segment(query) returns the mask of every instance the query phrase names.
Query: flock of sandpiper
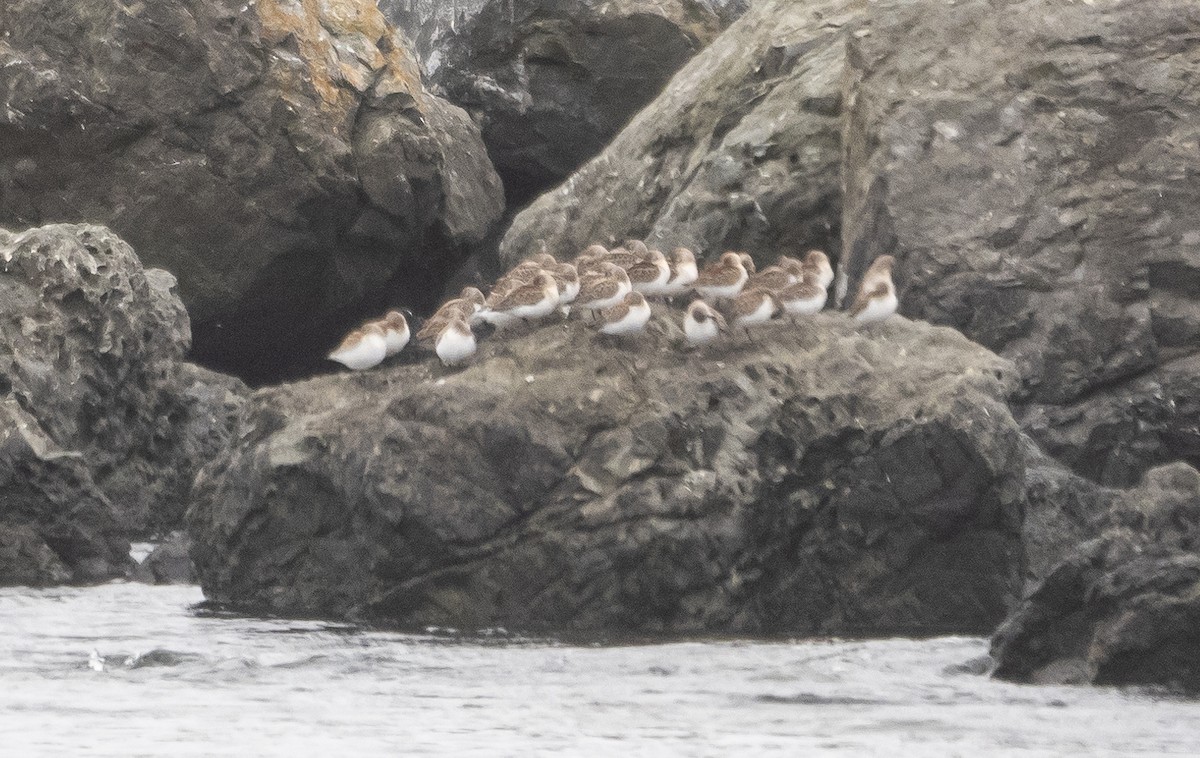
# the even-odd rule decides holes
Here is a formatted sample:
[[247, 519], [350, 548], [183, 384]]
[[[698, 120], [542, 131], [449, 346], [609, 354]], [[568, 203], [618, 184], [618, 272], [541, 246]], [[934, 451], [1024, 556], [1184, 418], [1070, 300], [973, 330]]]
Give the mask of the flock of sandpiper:
[[[487, 297], [476, 287], [466, 287], [458, 297], [443, 304], [416, 333], [417, 342], [432, 347], [444, 365], [458, 365], [477, 351], [473, 327], [483, 322], [501, 329], [518, 322], [536, 322], [557, 313], [588, 312], [602, 334], [625, 335], [641, 332], [652, 315], [647, 298], [673, 298], [693, 293], [697, 296], [688, 306], [681, 326], [689, 343], [697, 345], [712, 341], [731, 326], [747, 329], [783, 314], [793, 319], [822, 311], [834, 273], [827, 255], [814, 249], [802, 260], [782, 255], [775, 264], [759, 271], [747, 253], [727, 252], [716, 262], [699, 271], [694, 254], [686, 248], [676, 248], [669, 257], [634, 239], [610, 251], [598, 243], [588, 247], [572, 262], [560, 262], [544, 251], [521, 263], [497, 280]], [[410, 341], [410, 328], [402, 312], [391, 311], [381, 319], [368, 322], [349, 333], [327, 357], [355, 371], [370, 368], [402, 350]], [[862, 322], [883, 319], [896, 312], [898, 300], [892, 277], [893, 256], [881, 256], [868, 268], [849, 314]]]

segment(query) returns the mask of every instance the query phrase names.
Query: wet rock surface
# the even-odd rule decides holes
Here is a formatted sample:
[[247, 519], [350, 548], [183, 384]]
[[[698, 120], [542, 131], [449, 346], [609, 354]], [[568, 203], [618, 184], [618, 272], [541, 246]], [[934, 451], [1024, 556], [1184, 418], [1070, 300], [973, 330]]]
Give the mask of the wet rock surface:
[[719, 33], [725, 24], [706, 0], [620, 0], [613, 2], [578, 0], [493, 0], [446, 39], [435, 80], [448, 99], [475, 114], [494, 165], [504, 181], [509, 205], [517, 208], [563, 180], [584, 162], [599, 153], [636, 112], [658, 95], [671, 76]]
[[1026, 432], [1075, 471], [1110, 486], [1128, 486], [1152, 465], [1180, 459], [1200, 464], [1195, 356], [1200, 346], [1200, 242], [1193, 220], [1200, 189], [1190, 176], [1200, 169], [1193, 126], [1200, 98], [1187, 84], [1200, 74], [1200, 62], [1191, 54], [1200, 25], [1200, 7], [1180, 0], [1103, 4], [1021, 0], [1000, 11], [984, 0], [968, 0], [949, 6], [933, 2], [878, 2], [850, 36], [846, 98], [846, 210], [844, 237], [850, 286], [877, 255], [895, 254], [903, 313], [952, 326], [1018, 364], [1023, 380], [1019, 417]]
[[992, 650], [997, 662], [996, 675], [1007, 679], [1039, 683], [1082, 683], [1158, 685], [1200, 692], [1200, 520], [1200, 472], [1186, 464], [1176, 463], [1150, 470], [1141, 484], [1118, 495], [1104, 521], [1104, 531], [1066, 556], [995, 634]]
[[59, 221], [103, 222], [129, 241], [148, 264], [172, 271], [194, 322], [196, 359], [261, 381], [309, 370], [350, 322], [391, 302], [426, 307], [445, 279], [499, 219], [503, 205], [502, 190], [475, 127], [465, 113], [424, 90], [417, 61], [371, 0], [312, 2], [213, 0], [131, 4], [107, 0], [10, 0], [0, 9], [0, 225], [21, 228]]
[[859, 331], [842, 316], [820, 317], [798, 328], [785, 322], [701, 351], [682, 350], [677, 309], [667, 322], [659, 311], [648, 333], [622, 344], [602, 339], [586, 324], [572, 322], [485, 340], [472, 365], [454, 373], [425, 361], [263, 389], [254, 395], [234, 446], [199, 475], [188, 525], [200, 578], [209, 600], [251, 611], [371, 619], [397, 625], [611, 632], [869, 634], [988, 631], [1018, 596], [1024, 568], [1021, 540], [1024, 464], [1019, 434], [1004, 402], [1014, 380], [1011, 365], [946, 329], [898, 320]]
[[846, 28], [864, 11], [861, 4], [848, 0], [796, 3], [785, 0], [762, 0], [678, 72], [665, 91], [636, 116], [600, 154], [518, 215], [501, 243], [501, 261], [507, 265], [536, 251], [541, 240], [560, 255], [571, 256], [593, 241], [609, 243], [634, 235], [666, 248], [684, 244], [703, 254], [719, 255], [725, 249], [742, 249], [771, 258], [782, 253], [802, 254], [813, 246], [838, 254], [841, 199], [841, 82], [845, 62]]
[[[0, 471], [0, 532], [11, 528], [28, 545], [34, 534], [51, 553], [40, 552], [37, 584], [60, 580], [87, 581], [122, 575], [128, 566], [129, 537], [166, 529], [180, 521], [196, 469], [225, 447], [245, 389], [241, 382], [181, 362], [190, 340], [187, 315], [174, 291], [174, 278], [162, 270], [143, 269], [132, 248], [105, 227], [56, 225], [16, 233], [0, 232], [0, 401], [3, 412], [0, 446], [4, 451]], [[22, 572], [6, 567], [0, 575], [12, 578]]]

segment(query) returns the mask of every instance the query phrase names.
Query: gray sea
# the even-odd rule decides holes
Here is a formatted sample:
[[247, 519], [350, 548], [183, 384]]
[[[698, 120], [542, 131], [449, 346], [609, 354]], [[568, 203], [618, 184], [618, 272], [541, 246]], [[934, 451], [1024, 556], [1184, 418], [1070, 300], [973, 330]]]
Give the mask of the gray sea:
[[148, 586], [122, 582], [86, 588], [0, 588], [0, 756], [274, 756], [463, 755], [673, 756], [848, 755], [919, 756], [1040, 755], [1116, 756], [1200, 753], [1200, 703], [1111, 688], [1030, 687], [996, 682], [977, 672], [988, 643], [983, 638], [757, 641], [718, 640], [636, 645], [579, 644], [505, 634], [391, 633], [322, 622], [220, 616], [194, 609], [203, 598], [197, 586]]

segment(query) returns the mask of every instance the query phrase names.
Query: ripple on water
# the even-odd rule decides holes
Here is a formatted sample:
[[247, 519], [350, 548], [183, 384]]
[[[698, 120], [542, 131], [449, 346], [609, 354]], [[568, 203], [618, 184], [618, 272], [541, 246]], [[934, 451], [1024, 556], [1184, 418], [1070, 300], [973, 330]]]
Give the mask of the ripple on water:
[[[116, 583], [93, 588], [0, 589], [0, 682], [0, 742], [6, 755], [350, 755], [395, 754], [401, 744], [405, 755], [527, 755], [534, 753], [650, 755], [879, 754], [910, 756], [957, 754], [1091, 755], [1190, 754], [1200, 742], [1200, 707], [1191, 700], [1117, 689], [1029, 687], [993, 681], [977, 673], [986, 659], [987, 640], [952, 637], [926, 640], [692, 641], [664, 644], [580, 645], [495, 632], [487, 636], [462, 636], [443, 629], [412, 635], [320, 622], [246, 618], [191, 609], [202, 599], [197, 588]], [[93, 669], [93, 650], [103, 666]]]

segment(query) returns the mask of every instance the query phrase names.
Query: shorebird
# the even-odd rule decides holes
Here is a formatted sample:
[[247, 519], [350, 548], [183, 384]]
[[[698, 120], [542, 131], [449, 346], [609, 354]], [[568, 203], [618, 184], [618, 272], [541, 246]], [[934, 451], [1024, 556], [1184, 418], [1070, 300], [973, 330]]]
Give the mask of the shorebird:
[[756, 265], [752, 257], [747, 252], [739, 252], [738, 255], [742, 262], [748, 274], [753, 275], [756, 271]]
[[652, 250], [645, 259], [634, 264], [627, 269], [627, 273], [631, 282], [633, 290], [648, 295], [653, 295], [663, 293], [671, 276], [671, 268], [662, 252], [657, 250]]
[[520, 319], [525, 320], [542, 318], [555, 310], [559, 303], [559, 294], [558, 287], [553, 276], [545, 271], [540, 271], [529, 283], [518, 286], [494, 302], [490, 302], [479, 314], [482, 319], [498, 326]]
[[613, 263], [604, 262], [597, 271], [586, 276], [582, 279], [579, 293], [574, 304], [576, 308], [593, 311], [611, 307], [621, 302], [625, 295], [632, 291], [632, 286], [626, 271]]
[[621, 335], [639, 332], [644, 328], [651, 315], [651, 309], [643, 294], [637, 291], [626, 294], [620, 303], [604, 310], [602, 314], [603, 325], [598, 330], [603, 333], [610, 335]]
[[683, 322], [683, 329], [685, 336], [690, 344], [695, 345], [706, 343], [716, 338], [727, 326], [724, 317], [710, 305], [702, 300], [695, 300], [689, 306]]
[[898, 307], [898, 299], [892, 277], [893, 256], [885, 255], [875, 260], [865, 273], [856, 299], [850, 310], [851, 316], [862, 322], [882, 320], [894, 314]]
[[673, 250], [671, 256], [671, 275], [662, 293], [668, 296], [673, 296], [685, 293], [698, 278], [698, 270], [694, 254], [687, 248], [680, 247]]
[[435, 352], [444, 365], [451, 366], [459, 364], [474, 354], [477, 346], [475, 337], [469, 325], [465, 319], [459, 317], [451, 320], [443, 326], [436, 336], [435, 345]]
[[579, 293], [580, 281], [576, 266], [570, 263], [560, 263], [549, 270], [554, 279], [559, 291], [559, 304], [564, 306], [573, 302]]
[[827, 255], [819, 250], [810, 250], [807, 254], [802, 265], [805, 273], [813, 272], [816, 276], [816, 283], [827, 289], [834, 280], [834, 270]]
[[747, 289], [752, 288], [764, 289], [773, 292], [778, 292], [797, 281], [798, 277], [779, 265], [772, 265], [758, 272], [749, 277], [745, 286]]
[[699, 273], [694, 288], [705, 299], [726, 299], [734, 297], [741, 292], [748, 278], [748, 273], [739, 254], [735, 252], [725, 252], [718, 262], [707, 267]]
[[472, 324], [480, 320], [478, 315], [483, 309], [486, 301], [481, 291], [474, 287], [466, 287], [461, 292], [459, 297], [448, 301], [441, 305], [435, 313], [428, 318], [417, 333], [416, 338], [421, 342], [427, 342], [435, 338], [442, 328], [451, 320], [456, 317], [460, 317]]
[[812, 315], [821, 311], [825, 306], [827, 299], [827, 289], [817, 282], [814, 275], [792, 284], [778, 292], [777, 296], [784, 311], [790, 316], [803, 316]]
[[327, 359], [340, 363], [352, 370], [363, 370], [379, 365], [387, 355], [387, 339], [383, 329], [377, 322], [371, 322], [349, 332], [335, 349], [328, 354]]
[[753, 325], [767, 322], [775, 316], [779, 309], [779, 303], [774, 294], [766, 290], [760, 289], [750, 289], [744, 291], [733, 300], [729, 310], [730, 322], [735, 326], [744, 327], [749, 338], [749, 327]]
[[389, 357], [399, 353], [409, 342], [411, 334], [410, 329], [404, 314], [399, 311], [391, 310], [378, 323], [384, 331], [385, 343], [385, 355]]

